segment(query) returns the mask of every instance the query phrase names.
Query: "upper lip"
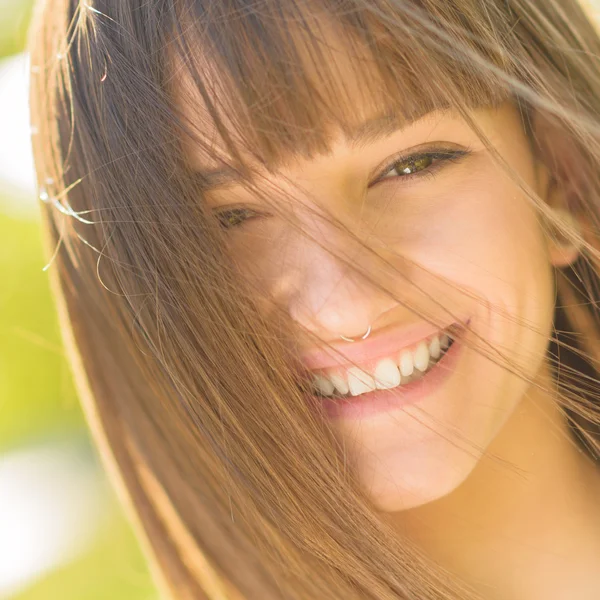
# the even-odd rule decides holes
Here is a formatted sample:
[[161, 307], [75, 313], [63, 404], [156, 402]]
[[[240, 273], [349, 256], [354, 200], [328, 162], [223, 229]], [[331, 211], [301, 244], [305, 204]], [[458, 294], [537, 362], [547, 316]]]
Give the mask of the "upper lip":
[[313, 370], [345, 367], [345, 362], [358, 364], [370, 362], [396, 354], [406, 348], [411, 347], [417, 343], [454, 325], [468, 323], [468, 319], [459, 322], [453, 321], [442, 327], [438, 327], [426, 322], [420, 322], [402, 327], [396, 327], [382, 331], [363, 341], [351, 343], [350, 342], [330, 343], [331, 348], [318, 348], [301, 354], [302, 363], [309, 370]]

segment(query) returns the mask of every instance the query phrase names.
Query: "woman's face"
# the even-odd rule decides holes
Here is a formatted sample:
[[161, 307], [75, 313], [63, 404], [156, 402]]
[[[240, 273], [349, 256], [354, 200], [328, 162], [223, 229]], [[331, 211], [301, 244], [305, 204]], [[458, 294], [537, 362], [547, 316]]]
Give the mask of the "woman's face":
[[[552, 259], [535, 212], [518, 186], [508, 177], [463, 119], [451, 112], [433, 112], [399, 130], [384, 121], [372, 122], [364, 139], [351, 141], [340, 135], [329, 153], [264, 174], [265, 193], [283, 189], [295, 219], [309, 236], [303, 235], [237, 182], [210, 190], [206, 200], [217, 211], [245, 208], [249, 212], [229, 214], [231, 226], [226, 230], [227, 245], [241, 271], [263, 295], [265, 309], [276, 304], [284, 308], [298, 328], [292, 341], [309, 367], [319, 374], [349, 377], [342, 357], [325, 357], [306, 329], [373, 374], [384, 358], [396, 363], [402, 385], [384, 394], [402, 399], [404, 381], [411, 381], [398, 366], [406, 350], [418, 350], [420, 340], [430, 341], [438, 329], [429, 325], [424, 317], [449, 325], [455, 321], [451, 314], [470, 325], [464, 341], [452, 345], [447, 356], [418, 382], [408, 404], [386, 399], [378, 392], [359, 394], [336, 404], [338, 411], [326, 400], [332, 425], [348, 449], [361, 478], [379, 509], [390, 511], [408, 509], [445, 496], [465, 480], [521, 400], [529, 385], [504, 367], [498, 350], [532, 379], [541, 376], [554, 306]], [[548, 176], [533, 156], [515, 107], [508, 101], [499, 107], [475, 110], [475, 120], [498, 151], [529, 186], [547, 199]], [[324, 209], [339, 219], [388, 262], [387, 266], [309, 209]], [[391, 290], [399, 302], [353, 272], [316, 242], [325, 242]], [[206, 166], [190, 147], [190, 159], [200, 169]], [[467, 340], [477, 344], [486, 356], [463, 343]], [[433, 386], [435, 368], [445, 376]], [[352, 343], [341, 340], [340, 334], [358, 340]], [[368, 339], [360, 339], [371, 324]], [[351, 383], [351, 393], [363, 389]]]

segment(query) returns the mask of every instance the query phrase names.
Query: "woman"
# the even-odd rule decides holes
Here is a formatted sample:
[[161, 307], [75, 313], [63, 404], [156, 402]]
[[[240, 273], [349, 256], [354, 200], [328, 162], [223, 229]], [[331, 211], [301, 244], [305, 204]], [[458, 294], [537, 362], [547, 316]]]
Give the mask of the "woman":
[[41, 4], [31, 38], [34, 141], [50, 273], [69, 355], [90, 426], [112, 476], [130, 507], [164, 593], [174, 598], [297, 599], [590, 599], [600, 597], [600, 511], [598, 361], [600, 349], [598, 219], [600, 212], [600, 38], [577, 0], [160, 0], [49, 0]]

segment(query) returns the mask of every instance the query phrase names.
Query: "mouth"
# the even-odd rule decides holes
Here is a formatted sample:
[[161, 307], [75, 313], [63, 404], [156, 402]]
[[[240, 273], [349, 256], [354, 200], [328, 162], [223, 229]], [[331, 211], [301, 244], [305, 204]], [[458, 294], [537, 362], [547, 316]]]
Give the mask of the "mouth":
[[405, 348], [397, 353], [370, 363], [360, 368], [358, 366], [345, 369], [330, 369], [326, 371], [314, 371], [308, 374], [301, 384], [302, 391], [314, 397], [330, 400], [342, 400], [359, 396], [369, 396], [382, 390], [391, 390], [398, 388], [401, 394], [403, 388], [410, 389], [414, 383], [427, 377], [445, 358], [457, 340], [465, 331], [470, 319], [465, 324], [456, 323], [447, 328], [409, 348]]

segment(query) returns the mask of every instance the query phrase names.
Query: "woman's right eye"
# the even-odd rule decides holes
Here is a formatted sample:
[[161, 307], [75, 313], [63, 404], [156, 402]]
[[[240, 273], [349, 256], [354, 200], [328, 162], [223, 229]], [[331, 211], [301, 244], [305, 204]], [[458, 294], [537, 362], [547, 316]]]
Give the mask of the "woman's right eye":
[[238, 227], [250, 219], [259, 215], [257, 212], [246, 208], [239, 207], [231, 209], [219, 211], [215, 211], [215, 214], [222, 228], [226, 229], [230, 229]]

